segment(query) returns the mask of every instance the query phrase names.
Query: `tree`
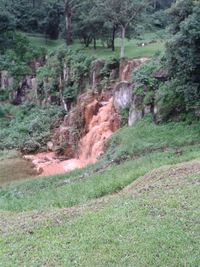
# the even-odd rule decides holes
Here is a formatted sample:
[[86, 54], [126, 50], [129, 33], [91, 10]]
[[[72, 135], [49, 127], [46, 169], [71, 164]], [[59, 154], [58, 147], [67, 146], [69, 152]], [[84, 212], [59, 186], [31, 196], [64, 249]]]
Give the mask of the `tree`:
[[175, 34], [180, 31], [181, 22], [185, 20], [192, 12], [193, 7], [194, 3], [194, 0], [177, 0], [175, 4], [172, 5], [168, 12], [171, 18], [172, 23], [171, 24], [170, 30], [172, 34]]
[[43, 25], [45, 29], [45, 34], [46, 34], [52, 39], [57, 39], [59, 35], [60, 18], [62, 13], [62, 7], [58, 4], [53, 4], [48, 7], [48, 10], [47, 15], [43, 22]]
[[69, 45], [72, 43], [72, 24], [71, 26], [73, 12], [78, 8], [81, 3], [81, 0], [64, 0], [64, 10], [65, 26], [66, 44]]
[[95, 12], [93, 8], [95, 4], [95, 0], [84, 0], [86, 1], [82, 1], [81, 5], [78, 6], [74, 12], [73, 20], [72, 21], [73, 31], [74, 35], [80, 39], [85, 45], [87, 48], [93, 41], [94, 49], [96, 49], [96, 40], [102, 38], [104, 31], [104, 22], [101, 16]]
[[[167, 61], [167, 65], [170, 77], [173, 80], [177, 80], [179, 85], [176, 89], [180, 95], [183, 95], [185, 100], [185, 105], [189, 108], [193, 107], [197, 104], [200, 105], [199, 101], [200, 97], [200, 77], [199, 73], [200, 67], [200, 8], [200, 2], [195, 1], [191, 0], [179, 0], [173, 7], [171, 11], [174, 17], [173, 25], [174, 33], [173, 38], [168, 42], [166, 55]], [[181, 21], [178, 25], [178, 23], [181, 19]]]
[[99, 0], [97, 3], [97, 9], [102, 15], [105, 19], [107, 21], [111, 22], [113, 25], [113, 27], [119, 26], [121, 30], [121, 48], [120, 57], [123, 58], [125, 54], [125, 42], [126, 32], [129, 26], [135, 26], [137, 23], [141, 14], [147, 7], [150, 1], [148, 0], [123, 0], [125, 1], [117, 0]]

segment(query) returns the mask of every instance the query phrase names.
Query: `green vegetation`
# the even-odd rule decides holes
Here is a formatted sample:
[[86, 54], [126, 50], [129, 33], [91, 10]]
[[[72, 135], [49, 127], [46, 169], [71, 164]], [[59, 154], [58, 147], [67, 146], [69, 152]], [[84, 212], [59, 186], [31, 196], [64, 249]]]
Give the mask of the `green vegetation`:
[[190, 109], [197, 113], [198, 113], [199, 109], [199, 102], [200, 80], [199, 71], [200, 65], [199, 60], [196, 60], [200, 55], [199, 43], [200, 39], [200, 34], [199, 30], [200, 24], [200, 3], [197, 1], [188, 0], [186, 1], [178, 2], [171, 10], [171, 15], [173, 19], [172, 29], [171, 30], [173, 34], [172, 39], [168, 42], [167, 47], [166, 55], [167, 61], [166, 63], [170, 78], [172, 79], [172, 84], [176, 83], [173, 90], [183, 97], [183, 103], [186, 110]]
[[[1, 218], [0, 227], [2, 232], [0, 246], [1, 265], [6, 266], [16, 266], [29, 264], [29, 266], [46, 265], [52, 266], [56, 265], [63, 266], [127, 266], [177, 266], [182, 265], [197, 266], [200, 260], [199, 249], [199, 221], [200, 211], [197, 200], [199, 195], [199, 163], [186, 163], [179, 167], [175, 165], [171, 168], [165, 168], [146, 176], [147, 180], [143, 186], [133, 186], [125, 191], [126, 195], [116, 195], [106, 199], [75, 208], [59, 210], [54, 209], [47, 212], [18, 214], [1, 211]], [[126, 177], [125, 170], [129, 169], [130, 176], [134, 175], [136, 167], [131, 161], [121, 173], [121, 178]], [[17, 188], [18, 198], [24, 193]], [[157, 160], [162, 160], [164, 155], [160, 154]], [[112, 176], [107, 175], [106, 184]], [[189, 159], [187, 152], [185, 158]], [[145, 160], [141, 164], [145, 166]]]
[[26, 105], [18, 107], [7, 104], [1, 107], [2, 113], [5, 115], [0, 116], [0, 121], [1, 125], [0, 132], [0, 150], [7, 149], [20, 149], [27, 153], [32, 153], [39, 149], [46, 148], [46, 145], [49, 140], [50, 136], [50, 128], [53, 123], [62, 115], [62, 108], [55, 106], [50, 106], [45, 109], [43, 108], [35, 107], [31, 105]]
[[[155, 168], [168, 164], [173, 164], [199, 157], [199, 144], [198, 144], [200, 128], [198, 122], [194, 122], [189, 126], [187, 122], [183, 123], [170, 123], [165, 125], [157, 126], [151, 123], [149, 119], [144, 119], [132, 128], [125, 128], [116, 133], [108, 145], [107, 151], [102, 160], [93, 166], [64, 175], [45, 178], [41, 178], [15, 184], [3, 188], [0, 192], [0, 203], [1, 209], [19, 211], [24, 211], [37, 209], [41, 210], [51, 208], [70, 207], [74, 205], [84, 203], [91, 199], [97, 198], [107, 194], [117, 192], [141, 176]], [[112, 163], [105, 171], [99, 173], [94, 170], [101, 168], [108, 161]], [[81, 174], [88, 172], [92, 174], [88, 177], [80, 179]], [[131, 158], [135, 159], [133, 162]]]
[[[167, 12], [173, 0], [140, 1], [136, 0], [59, 0], [20, 0], [12, 1], [0, 0], [0, 161], [0, 266], [76, 266], [90, 267], [161, 266], [198, 266], [200, 261], [199, 223], [200, 211], [198, 200], [200, 192], [200, 131], [199, 112], [200, 24], [200, 2], [193, 0], [177, 0]], [[47, 142], [51, 140], [51, 131], [69, 110], [77, 110], [76, 116], [69, 117], [72, 128], [62, 127], [74, 133], [73, 146], [81, 134], [85, 117], [77, 107], [83, 99], [77, 99], [80, 94], [93, 87], [91, 98], [98, 96], [103, 107], [104, 96], [100, 95], [101, 91], [110, 93], [114, 87], [113, 83], [121, 66], [118, 58], [121, 50], [121, 57], [132, 58], [148, 57], [152, 58], [133, 72], [133, 92], [132, 107], [144, 114], [150, 111], [151, 115], [146, 115], [132, 127], [122, 127], [107, 142], [104, 153], [95, 164], [61, 175], [30, 178], [34, 173], [31, 163], [23, 160], [18, 151], [29, 153], [46, 150]], [[122, 126], [126, 124], [130, 108], [121, 109]], [[63, 151], [69, 140], [64, 140], [55, 148]], [[170, 34], [170, 38], [164, 51], [164, 42]], [[166, 26], [170, 26], [170, 33], [166, 33]]]
[[[146, 33], [142, 34], [139, 38], [137, 37], [130, 40], [126, 39], [125, 44], [126, 49], [125, 50], [125, 57], [130, 58], [151, 57], [158, 53], [164, 53], [164, 31], [158, 31], [154, 33]], [[117, 49], [113, 52], [109, 49], [102, 45], [102, 41], [97, 41], [96, 49], [90, 46], [88, 47], [83, 47], [81, 43], [77, 41], [75, 41], [70, 45], [70, 49], [73, 51], [79, 50], [89, 56], [92, 56], [96, 58], [101, 58], [105, 59], [111, 56], [119, 57], [120, 46], [121, 40], [117, 38], [115, 44]], [[57, 40], [53, 40], [47, 39], [47, 40], [41, 35], [36, 34], [32, 35], [33, 34], [26, 34], [27, 37], [34, 46], [38, 47], [45, 47], [50, 53], [56, 49], [63, 49], [64, 45], [64, 39]], [[144, 47], [140, 47], [142, 43], [146, 43]]]

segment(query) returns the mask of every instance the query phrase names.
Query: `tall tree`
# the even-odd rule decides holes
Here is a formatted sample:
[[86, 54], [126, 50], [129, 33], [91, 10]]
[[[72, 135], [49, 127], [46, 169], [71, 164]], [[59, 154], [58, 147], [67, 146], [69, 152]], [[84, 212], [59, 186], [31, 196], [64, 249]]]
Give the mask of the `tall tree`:
[[66, 41], [67, 45], [70, 45], [72, 42], [72, 26], [71, 24], [72, 20], [72, 16], [76, 8], [80, 6], [81, 4], [81, 0], [64, 0], [64, 11], [65, 25], [65, 29]]
[[149, 0], [123, 0], [125, 1], [117, 0], [98, 0], [97, 5], [97, 7], [106, 20], [111, 22], [113, 25], [117, 25], [120, 27], [121, 31], [121, 49], [120, 56], [122, 59], [125, 55], [125, 44], [126, 32], [128, 28], [131, 25], [135, 27], [137, 23], [139, 18], [142, 13], [147, 7], [150, 2]]

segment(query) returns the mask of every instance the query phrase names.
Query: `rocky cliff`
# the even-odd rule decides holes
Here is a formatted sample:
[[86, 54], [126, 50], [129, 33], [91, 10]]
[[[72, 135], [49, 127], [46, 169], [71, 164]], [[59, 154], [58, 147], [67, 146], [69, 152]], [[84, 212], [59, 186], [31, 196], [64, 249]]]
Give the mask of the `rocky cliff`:
[[134, 122], [143, 116], [143, 111], [140, 107], [140, 102], [139, 98], [133, 95], [133, 85], [131, 82], [131, 76], [133, 69], [138, 67], [146, 61], [146, 59], [132, 60], [133, 61], [122, 62], [118, 78], [114, 83], [110, 81], [108, 85], [103, 90], [99, 90], [100, 78], [101, 69], [105, 66], [105, 61], [96, 61], [92, 64], [91, 73], [91, 89], [84, 92], [77, 97], [76, 101], [72, 104], [70, 109], [62, 120], [57, 123], [57, 127], [53, 128], [52, 133], [52, 141], [47, 144], [49, 152], [45, 153], [41, 153], [37, 155], [27, 157], [32, 159], [38, 170], [43, 175], [48, 175], [57, 173], [61, 173], [93, 163], [101, 156], [104, 150], [104, 146], [107, 140], [120, 126], [120, 111], [126, 108], [129, 108], [129, 115], [128, 122], [131, 127], [134, 123]]

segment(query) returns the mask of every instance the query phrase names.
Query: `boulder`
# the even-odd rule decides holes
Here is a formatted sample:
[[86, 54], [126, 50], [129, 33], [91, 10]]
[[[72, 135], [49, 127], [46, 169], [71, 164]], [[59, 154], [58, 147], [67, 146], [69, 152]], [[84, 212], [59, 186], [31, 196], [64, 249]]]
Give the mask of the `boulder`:
[[129, 111], [128, 125], [131, 126], [133, 126], [137, 120], [141, 119], [143, 116], [143, 112], [141, 108], [140, 110], [137, 106], [135, 101], [133, 101]]
[[54, 142], [49, 141], [47, 144], [47, 150], [49, 151], [53, 151], [54, 144], [52, 143]]
[[105, 60], [100, 59], [96, 59], [98, 60], [93, 61], [91, 67], [91, 75], [90, 73], [91, 79], [92, 88], [95, 92], [95, 90], [98, 90], [100, 81], [101, 79], [101, 71], [103, 68], [105, 64]]
[[133, 86], [129, 82], [123, 81], [125, 82], [120, 82], [115, 86], [113, 96], [113, 104], [115, 108], [118, 112], [123, 109], [131, 107], [130, 106], [132, 101], [133, 91]]
[[1, 71], [1, 86], [0, 86], [2, 89], [6, 89], [9, 85], [9, 78], [8, 71]]

